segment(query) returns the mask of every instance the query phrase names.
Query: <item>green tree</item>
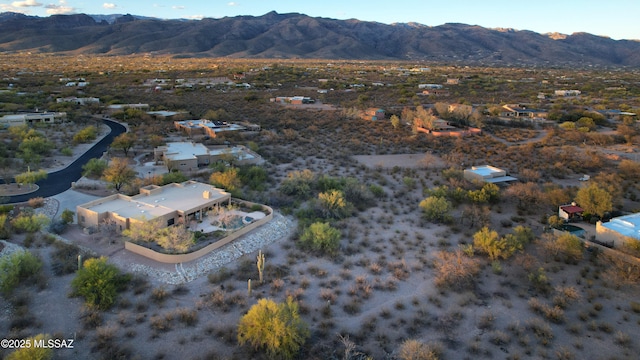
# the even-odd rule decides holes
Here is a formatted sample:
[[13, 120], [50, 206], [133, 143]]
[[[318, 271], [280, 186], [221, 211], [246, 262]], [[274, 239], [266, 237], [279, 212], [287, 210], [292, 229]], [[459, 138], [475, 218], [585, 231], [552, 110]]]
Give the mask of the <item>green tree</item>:
[[103, 179], [108, 182], [119, 192], [123, 185], [130, 183], [134, 178], [135, 180], [137, 174], [128, 164], [128, 160], [124, 158], [114, 158], [111, 162], [103, 174]]
[[260, 166], [255, 165], [251, 166], [245, 167], [240, 168], [239, 176], [242, 183], [249, 187], [252, 190], [264, 190], [265, 186], [268, 176], [266, 170]]
[[123, 133], [117, 136], [111, 143], [111, 147], [122, 150], [124, 153], [125, 157], [127, 157], [129, 151], [135, 144], [137, 140], [135, 134], [127, 132], [128, 133]]
[[121, 274], [120, 270], [114, 265], [108, 264], [106, 256], [98, 258], [92, 258], [85, 261], [82, 268], [78, 270], [76, 275], [71, 284], [74, 295], [78, 295], [84, 297], [88, 306], [97, 308], [103, 310], [110, 308], [115, 302], [117, 298], [118, 292], [124, 288], [129, 279], [129, 276]]
[[104, 172], [107, 167], [107, 163], [105, 160], [93, 158], [86, 163], [82, 166], [83, 170], [82, 175], [86, 177], [91, 177], [100, 178]]
[[37, 334], [39, 335], [25, 339], [27, 344], [31, 345], [28, 347], [24, 347], [20, 348], [8, 355], [7, 360], [48, 360], [53, 358], [53, 349], [46, 347], [35, 346], [36, 342], [40, 343], [44, 342], [45, 344], [52, 338], [47, 334]]
[[6, 295], [10, 294], [21, 283], [26, 282], [27, 279], [34, 277], [39, 274], [42, 268], [42, 261], [39, 259], [29, 251], [19, 251], [10, 255], [0, 258], [0, 292]]
[[289, 296], [285, 303], [277, 303], [269, 299], [260, 299], [257, 304], [253, 305], [241, 319], [238, 325], [238, 341], [240, 345], [249, 344], [256, 350], [265, 350], [270, 358], [293, 359], [310, 335], [308, 326], [300, 317], [297, 303]]
[[15, 175], [15, 180], [17, 183], [28, 184], [30, 187], [38, 181], [46, 179], [48, 174], [45, 170], [31, 171], [30, 169], [26, 172]]
[[209, 179], [210, 183], [215, 186], [222, 188], [232, 193], [236, 191], [241, 187], [241, 183], [238, 174], [238, 169], [234, 167], [230, 167], [225, 169], [224, 171], [220, 171], [212, 173]]
[[338, 251], [341, 235], [340, 230], [332, 227], [329, 223], [319, 222], [315, 222], [305, 229], [300, 237], [300, 244], [304, 247], [321, 253], [334, 254]]
[[424, 217], [429, 220], [436, 221], [448, 221], [450, 218], [450, 212], [452, 209], [452, 204], [448, 200], [443, 197], [437, 196], [429, 196], [421, 201], [419, 205], [423, 212]]
[[590, 182], [588, 186], [579, 189], [576, 195], [576, 202], [584, 209], [586, 213], [597, 215], [601, 218], [605, 213], [612, 210], [612, 195], [604, 189], [600, 187], [594, 182]]

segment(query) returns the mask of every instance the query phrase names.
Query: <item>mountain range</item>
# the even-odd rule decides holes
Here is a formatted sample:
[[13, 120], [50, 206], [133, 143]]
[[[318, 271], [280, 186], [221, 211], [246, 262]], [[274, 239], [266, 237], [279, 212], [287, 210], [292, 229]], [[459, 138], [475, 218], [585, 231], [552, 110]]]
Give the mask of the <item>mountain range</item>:
[[127, 15], [94, 16], [82, 14], [37, 17], [14, 13], [0, 13], [0, 52], [35, 51], [46, 53], [120, 55], [156, 53], [185, 57], [276, 58], [288, 59], [419, 60], [439, 62], [504, 66], [557, 66], [640, 67], [640, 41], [611, 39], [586, 33], [562, 34], [540, 34], [532, 31], [508, 29], [492, 29], [471, 25], [452, 23], [433, 27], [415, 23], [386, 24], [354, 20], [342, 20], [314, 17], [296, 13], [282, 14], [271, 12], [261, 16], [242, 16], [196, 20], [165, 20]]

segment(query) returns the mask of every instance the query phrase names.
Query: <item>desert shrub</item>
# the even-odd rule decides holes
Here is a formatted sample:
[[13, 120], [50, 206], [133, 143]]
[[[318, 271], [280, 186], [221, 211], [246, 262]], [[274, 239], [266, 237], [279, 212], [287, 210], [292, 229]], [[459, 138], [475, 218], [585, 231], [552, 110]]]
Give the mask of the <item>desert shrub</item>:
[[340, 230], [333, 228], [329, 223], [317, 222], [312, 224], [303, 231], [299, 241], [303, 247], [324, 254], [334, 254], [338, 251], [341, 234]]
[[85, 143], [95, 140], [97, 136], [97, 129], [95, 126], [91, 125], [84, 128], [79, 131], [73, 136], [73, 140], [74, 144]]
[[433, 221], [445, 222], [449, 221], [451, 217], [450, 212], [452, 209], [452, 204], [446, 198], [437, 196], [429, 196], [421, 201], [418, 206], [422, 209], [423, 215], [426, 219]]
[[300, 199], [308, 199], [314, 186], [315, 178], [315, 174], [306, 168], [305, 170], [292, 172], [287, 175], [287, 179], [283, 180], [280, 186], [280, 190], [283, 194], [293, 196]]
[[164, 185], [172, 183], [181, 183], [188, 180], [188, 178], [186, 175], [179, 171], [171, 171], [162, 175], [161, 184], [162, 185]]
[[[58, 241], [53, 244], [55, 249], [52, 254], [52, 269], [55, 275], [64, 275], [72, 273], [78, 269], [78, 256], [82, 254], [78, 246], [72, 244], [68, 244], [60, 241]], [[86, 261], [86, 255], [83, 254]]]
[[255, 165], [251, 166], [245, 166], [240, 168], [239, 176], [243, 184], [247, 186], [252, 190], [261, 191], [265, 189], [265, 184], [268, 179], [268, 175], [265, 169], [260, 166]]
[[536, 290], [542, 293], [547, 294], [551, 289], [550, 281], [549, 280], [543, 267], [541, 267], [533, 271], [528, 274], [528, 278], [530, 282]]
[[61, 221], [62, 221], [66, 224], [68, 224], [73, 223], [75, 214], [72, 210], [66, 209], [64, 209], [60, 217]]
[[161, 286], [161, 287], [153, 289], [151, 296], [151, 299], [156, 303], [162, 303], [166, 300], [169, 295], [169, 293], [166, 289], [165, 287]]
[[43, 207], [45, 203], [45, 201], [43, 197], [37, 197], [33, 198], [30, 198], [27, 203], [29, 207], [34, 208], [34, 209]]
[[120, 270], [114, 265], [107, 263], [107, 258], [102, 257], [100, 258], [94, 258], [84, 261], [83, 266], [77, 273], [71, 284], [73, 291], [72, 295], [84, 297], [87, 305], [93, 307], [103, 310], [110, 308], [115, 303], [119, 291], [123, 290], [130, 279], [130, 275], [121, 274]]
[[441, 251], [437, 253], [434, 261], [435, 271], [436, 272], [435, 281], [436, 286], [443, 288], [451, 288], [455, 290], [461, 290], [469, 288], [473, 286], [475, 282], [475, 277], [480, 273], [480, 265], [477, 259], [467, 256], [460, 248], [453, 251]]
[[403, 342], [398, 350], [398, 358], [402, 360], [438, 360], [442, 358], [442, 345], [438, 343], [432, 344], [426, 344], [420, 341], [413, 339], [408, 339]]
[[347, 217], [352, 213], [353, 205], [345, 199], [344, 193], [339, 190], [330, 190], [318, 194], [318, 200], [317, 202], [320, 212], [324, 218], [328, 218], [341, 219]]
[[11, 293], [19, 284], [24, 282], [28, 279], [32, 278], [39, 274], [42, 268], [42, 261], [39, 259], [29, 251], [19, 251], [7, 256], [0, 258], [0, 291], [6, 295]]
[[576, 262], [582, 259], [584, 250], [584, 243], [576, 236], [568, 233], [564, 233], [556, 236], [548, 235], [544, 237], [543, 247], [547, 254], [553, 256], [557, 261]]
[[48, 227], [48, 231], [54, 234], [60, 235], [61, 234], [66, 230], [67, 226], [62, 220], [58, 219], [56, 219], [51, 222]]
[[50, 337], [48, 334], [40, 334], [26, 339], [26, 344], [30, 344], [30, 346], [21, 348], [8, 355], [6, 359], [9, 360], [48, 360], [53, 358], [53, 349], [45, 347], [36, 347], [34, 344], [37, 342], [43, 342], [46, 344]]
[[39, 231], [46, 225], [50, 222], [47, 216], [42, 214], [33, 214], [29, 215], [21, 215], [15, 218], [10, 223], [17, 232], [24, 232], [33, 233]]
[[13, 210], [14, 210], [14, 205], [0, 205], [0, 214], [7, 214]]
[[264, 349], [271, 358], [293, 359], [310, 335], [308, 325], [299, 317], [298, 304], [290, 297], [283, 303], [278, 303], [268, 299], [260, 299], [257, 304], [253, 305], [245, 315], [239, 320], [237, 337], [240, 345], [248, 343], [255, 349]]

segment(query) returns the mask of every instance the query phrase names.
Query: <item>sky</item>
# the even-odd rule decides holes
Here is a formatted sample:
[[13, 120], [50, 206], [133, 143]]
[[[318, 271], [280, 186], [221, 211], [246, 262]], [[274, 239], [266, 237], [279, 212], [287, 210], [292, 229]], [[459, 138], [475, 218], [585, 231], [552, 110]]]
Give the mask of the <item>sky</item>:
[[435, 26], [447, 23], [461, 23], [492, 28], [509, 28], [534, 31], [540, 33], [558, 32], [565, 34], [584, 32], [616, 39], [631, 39], [640, 40], [640, 22], [637, 18], [640, 13], [640, 0], [458, 0], [235, 0], [109, 0], [105, 1], [75, 0], [0, 0], [0, 12], [10, 11], [39, 16], [80, 13], [91, 14], [128, 14], [170, 19], [181, 18], [188, 19], [217, 18], [242, 15], [260, 16], [271, 11], [282, 13], [300, 13], [315, 17], [323, 17], [337, 19], [356, 19], [364, 21], [374, 21], [387, 24], [414, 22], [430, 26]]

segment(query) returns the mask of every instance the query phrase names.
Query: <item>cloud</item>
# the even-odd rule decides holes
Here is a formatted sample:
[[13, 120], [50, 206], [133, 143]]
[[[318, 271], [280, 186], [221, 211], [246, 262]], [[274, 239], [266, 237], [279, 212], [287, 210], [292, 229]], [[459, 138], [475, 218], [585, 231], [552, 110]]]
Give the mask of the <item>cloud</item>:
[[46, 13], [50, 15], [58, 15], [71, 14], [76, 12], [76, 8], [67, 6], [64, 5], [65, 3], [64, 1], [60, 1], [63, 5], [58, 5], [50, 4], [44, 7], [48, 10], [46, 10]]
[[226, 5], [231, 6], [237, 6], [240, 5], [236, 2], [230, 2]]
[[184, 10], [185, 8], [185, 6], [172, 6], [172, 9], [177, 10]]
[[22, 1], [14, 1], [11, 5], [14, 7], [20, 8], [21, 7], [38, 7], [43, 5], [43, 4], [38, 2], [35, 0], [24, 0]]
[[194, 20], [200, 20], [204, 19], [205, 16], [203, 15], [189, 15], [191, 16], [187, 16], [183, 18]]
[[103, 3], [103, 8], [108, 9], [116, 9], [117, 7], [117, 5], [113, 3]]

